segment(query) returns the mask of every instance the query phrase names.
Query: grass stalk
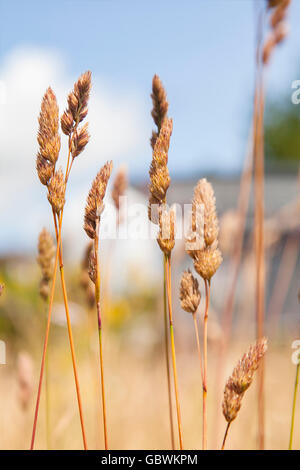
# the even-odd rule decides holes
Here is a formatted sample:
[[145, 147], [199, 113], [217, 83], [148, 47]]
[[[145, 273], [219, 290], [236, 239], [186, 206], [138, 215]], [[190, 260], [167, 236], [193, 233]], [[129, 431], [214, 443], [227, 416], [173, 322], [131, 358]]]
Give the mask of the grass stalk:
[[96, 235], [94, 240], [94, 244], [96, 264], [96, 273], [95, 292], [95, 296], [97, 312], [98, 326], [99, 348], [100, 365], [101, 383], [102, 408], [103, 420], [103, 428], [104, 436], [105, 450], [108, 450], [107, 426], [106, 413], [105, 387], [104, 382], [104, 372], [103, 359], [102, 336], [102, 324], [101, 317], [100, 294], [100, 277], [99, 254], [99, 220], [97, 217], [96, 226]]
[[174, 382], [177, 418], [179, 441], [180, 450], [183, 450], [182, 430], [181, 419], [181, 415], [179, 398], [178, 387], [178, 381], [176, 361], [175, 343], [174, 336], [173, 322], [172, 303], [171, 280], [171, 256], [165, 255], [166, 284], [167, 296], [168, 301], [169, 319], [169, 324], [171, 345], [172, 361]]
[[45, 379], [46, 405], [46, 432], [47, 450], [51, 450], [51, 440], [50, 419], [50, 403], [49, 382], [49, 368], [48, 351], [46, 355], [45, 366]]
[[294, 392], [292, 409], [291, 424], [290, 433], [289, 446], [289, 450], [292, 450], [293, 437], [294, 429], [295, 415], [296, 405], [297, 391], [298, 387], [299, 377], [300, 364], [298, 362], [296, 369], [296, 375], [295, 379]]
[[163, 289], [164, 315], [164, 328], [165, 344], [166, 366], [167, 379], [168, 393], [169, 417], [170, 421], [170, 426], [171, 442], [172, 450], [175, 450], [175, 438], [174, 434], [173, 411], [172, 395], [171, 386], [170, 364], [169, 353], [169, 348], [168, 327], [168, 323], [167, 300], [166, 278], [165, 259], [165, 255], [163, 255], [163, 263], [164, 279], [163, 283], [164, 285]]
[[38, 389], [36, 402], [32, 434], [30, 447], [30, 451], [34, 449], [35, 439], [40, 400], [43, 379], [48, 342], [51, 322], [51, 318], [53, 303], [55, 288], [57, 268], [58, 264], [59, 256], [59, 247], [61, 239], [61, 224], [58, 233], [58, 237], [56, 251], [55, 259], [53, 276], [50, 295], [49, 301], [47, 322], [42, 357], [40, 372]]
[[65, 280], [63, 258], [62, 250], [61, 237], [59, 242], [58, 235], [62, 228], [63, 209], [57, 225], [56, 215], [53, 211], [53, 215], [57, 242], [59, 246], [59, 263], [61, 283], [62, 290], [66, 315], [68, 333], [71, 353], [74, 376], [77, 398], [81, 427], [84, 449], [87, 450], [87, 445], [85, 427], [83, 417], [82, 403], [79, 383], [74, 344], [71, 322], [70, 317], [68, 300]]
[[204, 318], [203, 343], [203, 427], [202, 446], [203, 450], [207, 450], [207, 353], [208, 331], [208, 312], [210, 296], [210, 281], [206, 280], [205, 281], [206, 302]]
[[224, 450], [225, 449], [225, 445], [229, 429], [231, 422], [228, 422], [226, 428], [224, 436], [222, 445], [221, 450]]
[[[254, 227], [255, 241], [256, 277], [256, 333], [257, 339], [262, 339], [264, 332], [265, 285], [265, 264], [264, 241], [264, 88], [263, 65], [261, 59], [261, 52], [263, 41], [264, 20], [265, 12], [263, 8], [258, 17], [257, 44], [257, 71], [256, 88], [254, 106], [254, 143], [253, 147], [254, 155], [254, 179], [255, 201]], [[261, 366], [258, 372], [258, 442], [260, 451], [264, 449], [264, 411], [265, 407], [264, 400], [264, 361], [262, 360]]]

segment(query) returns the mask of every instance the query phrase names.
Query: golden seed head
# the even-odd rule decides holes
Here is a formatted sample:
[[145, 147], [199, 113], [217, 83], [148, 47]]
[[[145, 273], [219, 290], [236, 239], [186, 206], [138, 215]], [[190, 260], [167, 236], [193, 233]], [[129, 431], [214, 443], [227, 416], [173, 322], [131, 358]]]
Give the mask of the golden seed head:
[[235, 393], [242, 394], [248, 389], [251, 384], [253, 379], [254, 373], [257, 370], [262, 359], [267, 350], [267, 341], [266, 337], [256, 341], [255, 345], [251, 345], [247, 353], [244, 354], [242, 358], [234, 369], [231, 376], [231, 385]]
[[113, 185], [112, 194], [112, 198], [114, 202], [116, 208], [119, 212], [120, 206], [120, 198], [124, 195], [126, 190], [128, 186], [127, 172], [125, 167], [121, 166], [118, 171], [115, 178]]
[[47, 300], [49, 293], [49, 283], [53, 276], [54, 262], [55, 248], [53, 240], [49, 232], [44, 228], [41, 232], [39, 236], [38, 243], [38, 254], [37, 261], [41, 269], [42, 275], [40, 286], [40, 294], [43, 299]]
[[54, 166], [52, 163], [45, 159], [39, 154], [37, 155], [36, 166], [37, 172], [40, 180], [43, 185], [47, 185], [54, 172]]
[[182, 275], [180, 287], [180, 295], [181, 305], [182, 309], [187, 312], [194, 313], [196, 312], [200, 303], [201, 298], [198, 281], [192, 274], [190, 270], [186, 270]]
[[39, 146], [39, 151], [38, 155], [53, 164], [54, 166], [58, 158], [60, 149], [60, 137], [58, 132], [59, 128], [59, 111], [55, 95], [49, 86], [42, 100], [41, 109], [38, 121], [39, 125], [38, 135], [37, 138]]
[[212, 245], [217, 239], [219, 231], [219, 227], [217, 215], [216, 210], [216, 201], [213, 189], [211, 184], [204, 178], [200, 180], [195, 188], [194, 192], [193, 207], [194, 212], [199, 205], [203, 204], [204, 208], [204, 238], [206, 246]]
[[90, 280], [95, 284], [96, 284], [97, 274], [97, 261], [95, 253], [92, 251], [90, 251], [89, 256], [89, 265], [88, 272]]
[[192, 203], [192, 211], [191, 230], [186, 240], [186, 252], [193, 258], [195, 269], [202, 278], [209, 281], [220, 265], [222, 261], [222, 256], [218, 246], [218, 241], [219, 225], [216, 210], [216, 202], [212, 185], [205, 179], [200, 179], [194, 190], [194, 195]]
[[61, 128], [64, 134], [69, 136], [71, 133], [73, 129], [74, 123], [72, 114], [68, 108], [67, 110], [65, 110], [61, 118]]
[[63, 173], [61, 169], [55, 172], [48, 185], [48, 199], [54, 211], [59, 214], [63, 207], [65, 203], [65, 191], [66, 187]]
[[72, 140], [72, 146], [71, 151], [73, 159], [79, 155], [82, 152], [89, 141], [90, 136], [88, 132], [88, 123], [85, 124], [85, 125], [75, 131]]
[[86, 116], [88, 112], [88, 103], [91, 87], [91, 73], [92, 72], [88, 71], [82, 74], [74, 85], [73, 91], [69, 94], [68, 99], [68, 110], [71, 114], [73, 118], [73, 121], [77, 124], [81, 122]]
[[236, 418], [239, 411], [241, 407], [242, 402], [243, 394], [238, 395], [240, 394], [235, 393], [231, 386], [230, 381], [230, 379], [226, 384], [224, 391], [224, 395], [223, 397], [222, 408], [223, 414], [227, 422], [230, 423]]
[[105, 164], [98, 173], [92, 184], [91, 188], [88, 195], [87, 200], [85, 211], [84, 222], [84, 229], [90, 238], [94, 239], [96, 234], [96, 225], [97, 219], [99, 220], [104, 208], [103, 200], [105, 195], [107, 186], [111, 173], [113, 164], [111, 160]]
[[175, 245], [175, 233], [176, 215], [176, 211], [175, 206], [169, 209], [169, 211], [167, 207], [163, 206], [160, 210], [159, 217], [159, 232], [158, 236], [157, 241], [161, 249], [166, 255], [170, 255], [171, 252]]
[[82, 268], [80, 280], [80, 284], [85, 294], [87, 304], [91, 309], [95, 304], [95, 290], [90, 278], [89, 273], [90, 261], [90, 257], [93, 252], [93, 242], [89, 242], [84, 253], [84, 254], [81, 266]]
[[162, 126], [153, 151], [152, 160], [149, 172], [150, 178], [150, 184], [149, 188], [150, 192], [149, 202], [150, 206], [149, 215], [150, 220], [155, 223], [155, 218], [151, 220], [151, 204], [155, 203], [159, 205], [165, 203], [167, 190], [170, 184], [170, 178], [167, 165], [168, 161], [168, 153], [173, 126], [172, 119], [166, 118], [165, 119], [162, 124]]
[[154, 149], [156, 141], [158, 137], [162, 124], [164, 120], [167, 115], [168, 109], [168, 104], [165, 90], [160, 79], [158, 75], [154, 75], [152, 82], [152, 92], [151, 96], [153, 105], [153, 108], [151, 114], [155, 123], [157, 127], [158, 132], [152, 130], [152, 136], [150, 140], [152, 149]]
[[222, 256], [220, 250], [213, 245], [201, 251], [197, 251], [194, 260], [194, 265], [195, 269], [200, 276], [205, 280], [210, 281], [222, 262]]

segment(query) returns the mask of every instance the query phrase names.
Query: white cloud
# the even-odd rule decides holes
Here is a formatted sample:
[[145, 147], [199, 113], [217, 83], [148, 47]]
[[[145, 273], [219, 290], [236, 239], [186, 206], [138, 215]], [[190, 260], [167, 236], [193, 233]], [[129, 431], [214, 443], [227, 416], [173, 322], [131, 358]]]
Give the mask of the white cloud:
[[[35, 169], [37, 121], [42, 95], [50, 84], [57, 95], [61, 113], [65, 108], [67, 95], [77, 77], [70, 76], [63, 64], [63, 60], [55, 51], [29, 48], [21, 48], [11, 52], [0, 65], [1, 100], [0, 105], [0, 186], [1, 190], [0, 205], [1, 220], [0, 243], [0, 251], [14, 250], [18, 251], [35, 249], [37, 233], [43, 225], [51, 227], [49, 204], [46, 199], [45, 189], [38, 180]], [[84, 201], [91, 182], [96, 172], [107, 159], [113, 159], [116, 167], [122, 160], [135, 168], [139, 165], [132, 159], [142, 154], [149, 155], [148, 136], [145, 113], [140, 104], [141, 100], [134, 91], [130, 92], [110, 89], [100, 77], [93, 75], [93, 83], [88, 120], [90, 124], [91, 140], [83, 154], [75, 162], [71, 176], [72, 180], [67, 202], [65, 226], [67, 235], [71, 231], [82, 231], [82, 220]], [[61, 154], [61, 165], [65, 163], [66, 146], [64, 143]]]

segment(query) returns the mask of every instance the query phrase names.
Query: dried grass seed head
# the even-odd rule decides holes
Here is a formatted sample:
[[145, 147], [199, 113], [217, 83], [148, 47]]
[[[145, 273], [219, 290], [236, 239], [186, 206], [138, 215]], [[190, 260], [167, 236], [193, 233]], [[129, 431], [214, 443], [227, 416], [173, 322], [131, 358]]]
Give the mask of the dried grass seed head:
[[152, 136], [150, 140], [152, 149], [154, 149], [156, 141], [158, 137], [162, 124], [164, 120], [167, 115], [168, 109], [168, 103], [167, 99], [166, 92], [160, 79], [158, 75], [155, 74], [152, 81], [152, 92], [151, 96], [153, 105], [153, 108], [151, 114], [154, 121], [157, 127], [157, 131], [152, 131]]
[[59, 214], [61, 211], [65, 203], [65, 192], [66, 186], [64, 177], [63, 173], [61, 169], [55, 172], [48, 185], [48, 199], [55, 213]]
[[5, 284], [0, 284], [0, 298], [2, 294], [5, 286], [3, 285]]
[[217, 214], [216, 209], [216, 201], [213, 188], [211, 184], [204, 178], [200, 180], [196, 186], [194, 191], [193, 206], [193, 210], [199, 205], [204, 204], [204, 238], [206, 246], [212, 245], [217, 239], [219, 231], [219, 227]]
[[41, 269], [42, 275], [40, 286], [40, 294], [43, 299], [47, 300], [49, 293], [49, 283], [53, 276], [55, 250], [55, 248], [53, 240], [49, 232], [44, 228], [41, 232], [39, 236], [38, 243], [38, 254], [37, 261]]
[[165, 203], [167, 190], [170, 184], [170, 178], [167, 165], [168, 161], [168, 154], [173, 125], [172, 119], [166, 118], [164, 119], [159, 135], [156, 141], [152, 156], [152, 160], [149, 172], [150, 178], [150, 184], [149, 188], [150, 192], [149, 203], [149, 217], [152, 222], [157, 223], [157, 219], [151, 219], [151, 204], [155, 204], [160, 205]]
[[87, 123], [79, 129], [76, 130], [73, 135], [72, 141], [72, 145], [71, 149], [72, 157], [73, 159], [79, 155], [82, 152], [89, 141], [90, 136], [88, 132], [88, 123]]
[[242, 402], [243, 394], [237, 394], [232, 388], [230, 384], [230, 379], [225, 386], [222, 407], [223, 414], [227, 422], [230, 423], [236, 418], [239, 411], [241, 407]]
[[59, 155], [61, 141], [60, 143], [59, 126], [59, 112], [56, 98], [50, 86], [45, 93], [42, 100], [41, 109], [38, 121], [39, 125], [37, 140], [38, 140], [39, 150], [37, 156], [36, 167], [39, 178], [43, 185], [47, 185], [54, 171], [54, 168]]
[[94, 240], [96, 233], [96, 226], [97, 218], [99, 221], [102, 212], [104, 208], [103, 200], [105, 195], [107, 186], [111, 174], [113, 163], [112, 165], [112, 161], [108, 162], [101, 168], [93, 182], [87, 198], [87, 201], [85, 209], [84, 224], [84, 229], [89, 237]]
[[200, 303], [201, 298], [198, 281], [192, 274], [189, 269], [182, 274], [180, 288], [180, 294], [181, 306], [184, 311], [191, 313], [195, 313], [197, 310]]
[[248, 352], [244, 354], [242, 358], [234, 369], [230, 378], [231, 380], [231, 385], [235, 393], [242, 394], [248, 389], [251, 384], [253, 379], [254, 373], [257, 370], [262, 359], [267, 350], [267, 341], [266, 337], [261, 339], [257, 340], [255, 344], [250, 346]]
[[89, 275], [90, 259], [91, 253], [92, 255], [94, 248], [92, 240], [88, 244], [85, 250], [81, 265], [82, 271], [81, 270], [80, 284], [84, 292], [86, 301], [90, 309], [95, 305], [95, 290], [92, 282]]
[[210, 281], [213, 276], [216, 272], [223, 260], [222, 255], [219, 249], [214, 244], [208, 247], [201, 251], [197, 251], [194, 257], [194, 265], [195, 269], [200, 276], [205, 280]]
[[126, 168], [125, 166], [121, 166], [118, 171], [114, 180], [112, 191], [112, 198], [114, 202], [116, 208], [119, 212], [120, 206], [120, 197], [124, 196], [125, 193], [128, 186], [128, 181]]
[[175, 240], [176, 210], [175, 205], [169, 209], [164, 205], [160, 208], [159, 217], [159, 233], [157, 239], [157, 241], [162, 251], [168, 256], [169, 256], [171, 252], [175, 245]]
[[[72, 116], [74, 123], [74, 125], [78, 125], [86, 116], [88, 112], [88, 103], [91, 87], [91, 73], [92, 72], [88, 71], [82, 74], [74, 85], [73, 91], [68, 95], [68, 111]], [[63, 124], [66, 131], [68, 131], [70, 127], [69, 123], [68, 125], [69, 116], [64, 116], [64, 122]]]

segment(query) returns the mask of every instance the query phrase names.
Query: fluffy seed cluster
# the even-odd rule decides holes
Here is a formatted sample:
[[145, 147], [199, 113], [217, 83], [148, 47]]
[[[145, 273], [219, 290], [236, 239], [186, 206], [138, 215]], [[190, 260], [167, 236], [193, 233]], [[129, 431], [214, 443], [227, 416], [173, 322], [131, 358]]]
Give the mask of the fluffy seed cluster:
[[159, 217], [159, 233], [157, 239], [157, 241], [162, 251], [168, 256], [169, 256], [175, 244], [175, 235], [176, 215], [175, 206], [169, 209], [164, 205], [160, 208]]
[[271, 11], [270, 18], [270, 23], [271, 31], [265, 43], [263, 48], [262, 59], [264, 64], [267, 64], [269, 61], [273, 51], [277, 44], [279, 44], [284, 40], [287, 35], [289, 30], [288, 25], [286, 21], [286, 17], [291, 0], [268, 0], [268, 6]]
[[198, 281], [192, 274], [190, 270], [186, 270], [182, 275], [180, 287], [180, 295], [181, 305], [182, 309], [188, 312], [192, 313], [196, 313], [197, 310], [200, 303], [201, 298]]
[[219, 228], [218, 219], [216, 211], [216, 202], [212, 185], [205, 179], [200, 179], [195, 189], [192, 204], [192, 220], [191, 224], [192, 228], [191, 234], [188, 238], [187, 253], [193, 258], [195, 269], [204, 280], [210, 281], [211, 277], [215, 274], [222, 261], [222, 256], [218, 246], [218, 238]]
[[89, 192], [85, 209], [84, 224], [84, 229], [89, 237], [92, 239], [94, 239], [96, 235], [96, 226], [97, 220], [100, 221], [100, 217], [102, 212], [103, 212], [104, 206], [103, 200], [105, 195], [107, 186], [111, 173], [113, 164], [111, 160], [105, 164], [98, 173], [92, 184], [92, 186]]
[[242, 358], [234, 369], [231, 376], [232, 386], [233, 390], [238, 394], [244, 393], [248, 389], [252, 382], [254, 373], [257, 369], [262, 358], [267, 350], [267, 342], [266, 338], [261, 338], [263, 339], [257, 341], [254, 345], [251, 345], [247, 353], [244, 354]]
[[156, 141], [158, 137], [162, 124], [164, 120], [167, 115], [168, 109], [168, 104], [167, 99], [166, 92], [158, 75], [154, 75], [152, 82], [152, 92], [151, 96], [153, 105], [153, 108], [151, 114], [154, 121], [157, 127], [157, 131], [152, 130], [152, 135], [150, 141], [153, 150], [154, 149]]
[[65, 203], [65, 194], [66, 186], [65, 179], [63, 173], [61, 169], [55, 172], [48, 185], [48, 199], [55, 213], [59, 214], [63, 207]]
[[243, 396], [252, 383], [254, 372], [257, 370], [262, 359], [267, 350], [267, 342], [266, 338], [262, 338], [253, 345], [251, 345], [248, 351], [242, 358], [234, 369], [225, 386], [222, 406], [223, 414], [227, 422], [233, 421], [236, 417], [240, 409]]
[[84, 253], [84, 255], [81, 266], [82, 270], [81, 273], [80, 284], [85, 294], [86, 301], [89, 308], [92, 309], [95, 304], [95, 290], [90, 278], [89, 272], [90, 268], [90, 259], [93, 252], [93, 242], [89, 242]]
[[120, 197], [122, 197], [125, 193], [128, 186], [127, 172], [125, 167], [121, 166], [118, 171], [115, 178], [111, 194], [117, 211], [119, 211], [120, 207]]
[[42, 274], [42, 278], [40, 284], [40, 294], [43, 299], [47, 301], [49, 294], [50, 282], [53, 276], [53, 275], [55, 248], [53, 240], [49, 232], [44, 228], [41, 232], [39, 236], [38, 243], [38, 254], [37, 261], [41, 269]]
[[89, 140], [90, 136], [88, 132], [88, 125], [87, 123], [80, 128], [78, 128], [79, 123], [82, 122], [87, 115], [88, 111], [88, 104], [91, 87], [91, 72], [88, 71], [81, 75], [75, 84], [73, 89], [68, 96], [68, 107], [64, 112], [61, 118], [61, 128], [64, 134], [66, 134], [71, 139], [71, 152], [73, 160], [83, 151]]
[[164, 120], [154, 147], [151, 164], [149, 172], [150, 178], [150, 184], [149, 191], [150, 189], [149, 206], [149, 219], [154, 223], [158, 224], [158, 208], [166, 202], [166, 194], [170, 184], [170, 178], [167, 165], [168, 161], [168, 153], [173, 125], [172, 119], [166, 118]]
[[38, 140], [39, 149], [36, 162], [37, 173], [42, 184], [47, 185], [54, 172], [56, 162], [59, 156], [61, 141], [60, 143], [59, 128], [59, 112], [56, 97], [51, 88], [49, 87], [45, 93], [42, 100], [41, 109], [38, 121], [39, 125], [37, 140]]

